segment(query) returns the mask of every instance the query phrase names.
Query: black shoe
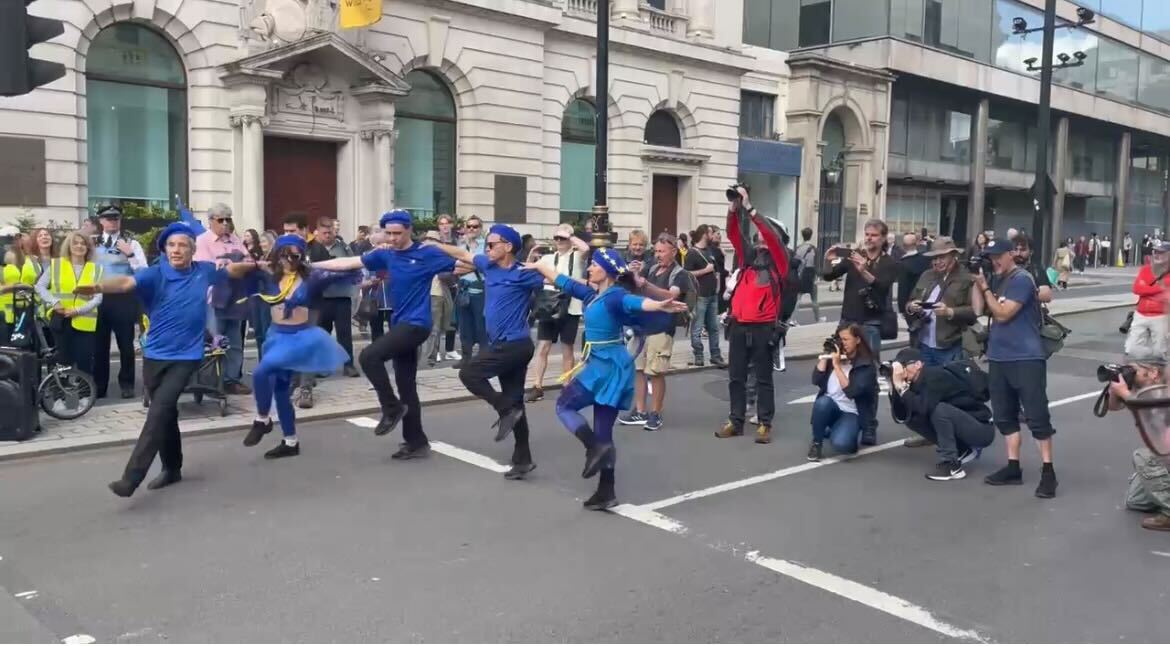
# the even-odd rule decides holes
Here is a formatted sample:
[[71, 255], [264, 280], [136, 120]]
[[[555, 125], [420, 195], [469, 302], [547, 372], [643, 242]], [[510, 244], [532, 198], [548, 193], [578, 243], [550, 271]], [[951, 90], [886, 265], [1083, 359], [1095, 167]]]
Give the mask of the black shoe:
[[1042, 470], [1040, 481], [1035, 491], [1035, 496], [1041, 498], [1054, 498], [1058, 484], [1054, 470]]
[[859, 444], [863, 446], [873, 446], [877, 444], [876, 430], [865, 430], [861, 432]]
[[270, 433], [273, 429], [273, 423], [270, 419], [266, 422], [262, 422], [258, 420], [253, 420], [252, 425], [249, 431], [243, 441], [244, 446], [249, 447], [257, 445], [265, 434]]
[[513, 464], [510, 470], [504, 474], [504, 478], [508, 480], [522, 480], [526, 479], [528, 473], [534, 470], [537, 466], [533, 463], [527, 463]]
[[598, 489], [590, 498], [583, 502], [583, 505], [586, 509], [599, 511], [609, 509], [618, 505], [619, 503], [613, 490], [612, 486], [601, 485]]
[[430, 446], [428, 442], [417, 447], [412, 447], [408, 445], [400, 447], [398, 451], [392, 454], [391, 458], [398, 460], [406, 460], [422, 458], [427, 458], [430, 454]]
[[512, 432], [515, 426], [523, 417], [525, 413], [522, 408], [514, 408], [501, 415], [495, 424], [497, 431], [494, 441], [499, 442], [507, 438]]
[[533, 403], [542, 400], [544, 397], [544, 393], [543, 388], [539, 387], [532, 387], [525, 398], [526, 403]]
[[822, 443], [813, 441], [811, 444], [807, 456], [807, 460], [813, 462], [818, 462], [822, 460], [823, 456], [823, 447]]
[[347, 364], [343, 368], [343, 374], [345, 377], [354, 378], [361, 376], [359, 372], [354, 365]]
[[714, 367], [720, 369], [727, 369], [727, 364], [720, 358], [712, 358], [710, 363]]
[[122, 399], [131, 399], [135, 397], [134, 389], [131, 386], [130, 388], [122, 387], [120, 394]]
[[582, 477], [587, 479], [593, 477], [612, 456], [615, 451], [615, 446], [611, 443], [595, 442], [593, 445], [587, 448], [585, 465], [582, 473]]
[[408, 407], [401, 403], [398, 408], [389, 412], [384, 412], [379, 422], [375, 428], [374, 433], [377, 436], [383, 436], [393, 431], [400, 423], [408, 411]]
[[957, 480], [965, 478], [966, 474], [961, 464], [958, 460], [948, 461], [939, 462], [933, 470], [924, 475], [926, 478], [934, 481], [940, 481]]
[[157, 490], [178, 482], [182, 480], [181, 473], [178, 471], [163, 470], [158, 476], [147, 484], [147, 490]]
[[989, 485], [995, 486], [1012, 485], [1022, 485], [1022, 473], [1018, 465], [1013, 465], [1009, 464], [992, 474], [986, 476], [984, 482]]
[[125, 498], [132, 496], [137, 486], [136, 484], [124, 479], [119, 479], [108, 484], [108, 488], [117, 496]]
[[299, 455], [299, 443], [296, 445], [290, 445], [283, 441], [281, 441], [278, 445], [264, 454], [265, 459], [276, 459], [295, 456]]

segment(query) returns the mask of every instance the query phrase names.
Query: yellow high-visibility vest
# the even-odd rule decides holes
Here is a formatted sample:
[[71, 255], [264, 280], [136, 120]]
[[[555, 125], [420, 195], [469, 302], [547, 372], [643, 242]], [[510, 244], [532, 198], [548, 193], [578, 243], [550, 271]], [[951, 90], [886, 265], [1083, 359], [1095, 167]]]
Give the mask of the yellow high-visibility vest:
[[[73, 293], [77, 286], [86, 286], [96, 284], [100, 277], [100, 272], [94, 262], [86, 262], [81, 271], [80, 279], [76, 278], [73, 262], [63, 258], [54, 258], [50, 270], [50, 291], [63, 307], [67, 309], [75, 309], [79, 308], [89, 301], [90, 297], [80, 296]], [[71, 318], [73, 329], [84, 332], [95, 332], [97, 327], [97, 309], [82, 315], [77, 315]]]
[[[2, 285], [8, 285], [24, 284], [30, 286], [35, 286], [37, 275], [36, 267], [32, 261], [27, 259], [21, 268], [11, 264], [4, 265], [2, 275]], [[0, 294], [0, 311], [8, 324], [13, 324], [15, 320], [15, 307], [16, 297], [14, 293], [8, 293]]]

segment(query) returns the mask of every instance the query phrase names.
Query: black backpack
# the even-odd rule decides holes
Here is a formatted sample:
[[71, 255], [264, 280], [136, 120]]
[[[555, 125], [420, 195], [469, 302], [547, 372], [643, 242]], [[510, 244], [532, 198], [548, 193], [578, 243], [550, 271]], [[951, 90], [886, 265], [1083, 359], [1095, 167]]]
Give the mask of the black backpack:
[[[567, 293], [557, 290], [542, 289], [536, 291], [532, 307], [532, 318], [538, 322], [550, 322], [559, 320], [567, 316], [572, 297]], [[571, 251], [568, 270], [569, 276], [573, 278], [575, 253]], [[559, 254], [555, 254], [554, 259], [554, 268], [559, 265]]]
[[986, 403], [990, 400], [989, 383], [988, 376], [974, 360], [963, 359], [950, 362], [944, 365], [944, 369], [964, 382], [975, 397], [980, 403]]

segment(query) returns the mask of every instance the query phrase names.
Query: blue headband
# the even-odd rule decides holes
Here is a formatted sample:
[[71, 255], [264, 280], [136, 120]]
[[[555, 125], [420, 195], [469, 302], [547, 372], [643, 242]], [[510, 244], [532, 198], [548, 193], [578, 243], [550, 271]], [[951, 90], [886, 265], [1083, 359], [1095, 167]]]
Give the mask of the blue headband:
[[597, 248], [592, 255], [592, 261], [599, 266], [609, 275], [613, 277], [617, 277], [628, 271], [627, 264], [620, 254], [611, 249], [605, 248]]
[[379, 221], [379, 227], [384, 228], [389, 224], [395, 223], [407, 228], [411, 228], [412, 224], [412, 217], [408, 211], [401, 209], [396, 209], [382, 215]]
[[504, 241], [511, 244], [513, 248], [513, 253], [519, 253], [523, 244], [521, 236], [516, 230], [509, 226], [504, 224], [493, 224], [489, 230], [489, 234], [496, 234]]
[[285, 247], [290, 246], [295, 248], [299, 251], [303, 253], [307, 247], [307, 243], [304, 238], [294, 234], [284, 234], [277, 238], [273, 245], [273, 252]]
[[157, 246], [160, 251], [165, 252], [165, 246], [168, 238], [176, 234], [188, 236], [193, 242], [196, 237], [195, 233], [190, 226], [182, 222], [174, 222], [167, 226], [157, 237]]

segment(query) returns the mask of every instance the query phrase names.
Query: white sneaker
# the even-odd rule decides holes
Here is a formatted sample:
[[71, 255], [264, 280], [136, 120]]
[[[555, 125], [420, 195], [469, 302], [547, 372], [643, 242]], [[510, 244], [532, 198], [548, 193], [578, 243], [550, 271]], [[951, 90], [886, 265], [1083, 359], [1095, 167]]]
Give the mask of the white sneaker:
[[454, 350], [446, 353], [446, 359], [452, 361], [459, 361], [462, 359], [462, 355], [458, 351], [454, 351]]

